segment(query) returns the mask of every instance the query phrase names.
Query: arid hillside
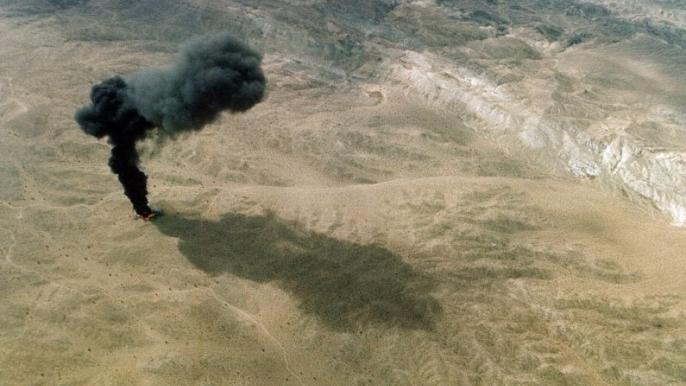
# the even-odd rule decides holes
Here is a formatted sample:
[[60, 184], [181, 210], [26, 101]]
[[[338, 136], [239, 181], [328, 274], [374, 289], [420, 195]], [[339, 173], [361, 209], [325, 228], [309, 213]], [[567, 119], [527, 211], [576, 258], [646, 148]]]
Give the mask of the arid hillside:
[[[0, 0], [0, 385], [686, 385], [686, 112], [686, 6], [677, 0], [643, 1], [256, 0]], [[187, 38], [229, 31], [261, 52], [268, 82], [266, 100], [243, 114], [226, 114], [203, 130], [170, 138], [157, 131], [140, 143], [141, 165], [149, 178], [150, 202], [165, 214], [149, 223], [136, 218], [107, 162], [111, 146], [80, 131], [73, 113], [88, 102], [90, 87], [106, 78], [169, 63]]]

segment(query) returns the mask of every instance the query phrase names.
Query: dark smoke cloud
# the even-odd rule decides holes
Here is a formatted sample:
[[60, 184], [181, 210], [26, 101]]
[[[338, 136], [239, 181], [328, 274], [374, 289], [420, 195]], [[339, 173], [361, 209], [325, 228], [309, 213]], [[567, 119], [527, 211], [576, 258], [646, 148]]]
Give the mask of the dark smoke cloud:
[[122, 77], [116, 76], [94, 86], [91, 92], [91, 104], [77, 111], [75, 118], [85, 132], [98, 138], [107, 136], [113, 147], [109, 163], [111, 169], [118, 177], [136, 212], [145, 218], [152, 213], [147, 200], [147, 177], [138, 167], [139, 159], [135, 145], [137, 141], [145, 137], [150, 130], [157, 127], [172, 136], [184, 131], [197, 130], [214, 121], [222, 111], [244, 112], [263, 99], [266, 81], [260, 66], [261, 57], [258, 53], [228, 34], [193, 39], [183, 45], [177, 61], [169, 66], [147, 69]]

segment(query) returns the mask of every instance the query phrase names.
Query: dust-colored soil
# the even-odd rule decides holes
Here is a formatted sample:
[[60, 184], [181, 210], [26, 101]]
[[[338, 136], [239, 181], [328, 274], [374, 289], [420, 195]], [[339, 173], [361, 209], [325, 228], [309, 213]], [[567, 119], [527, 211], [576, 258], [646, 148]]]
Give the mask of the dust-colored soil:
[[[0, 2], [0, 385], [686, 385], [686, 232], [648, 202], [599, 179], [578, 178], [547, 162], [552, 158], [527, 152], [480, 127], [489, 123], [466, 114], [470, 101], [433, 100], [407, 88], [401, 50], [381, 41], [369, 41], [363, 49], [345, 40], [359, 38], [344, 18], [387, 13], [381, 0], [347, 10], [348, 2], [327, 5], [338, 18], [321, 28], [331, 35], [315, 35], [306, 6], [252, 8], [238, 1], [172, 2], [151, 23], [126, 24], [153, 7], [147, 0], [123, 10], [110, 1]], [[152, 138], [141, 144], [143, 169], [149, 174], [150, 199], [165, 215], [148, 223], [136, 219], [107, 163], [109, 146], [83, 134], [72, 120], [73, 111], [86, 102], [90, 86], [107, 76], [169, 61], [177, 41], [192, 33], [183, 29], [195, 17], [208, 32], [229, 26], [266, 51], [264, 67], [269, 79], [269, 99], [242, 115], [226, 116], [200, 132], [177, 139]], [[400, 7], [383, 19], [401, 27], [386, 33], [402, 45], [401, 33], [418, 36], [461, 61], [448, 43], [496, 53], [506, 48], [535, 62], [545, 49], [507, 40], [473, 38], [496, 31], [495, 21], [446, 22], [444, 29], [426, 24], [427, 15]], [[643, 82], [664, 82], [659, 69], [634, 63], [630, 71], [644, 71]], [[497, 71], [519, 64], [492, 57], [479, 59]], [[659, 142], [666, 139], [645, 127], [639, 132]], [[684, 97], [680, 90], [670, 90], [670, 102]], [[571, 58], [555, 65], [580, 68]], [[529, 77], [525, 87], [537, 89], [537, 80]], [[342, 57], [332, 61], [326, 54], [332, 50]]]

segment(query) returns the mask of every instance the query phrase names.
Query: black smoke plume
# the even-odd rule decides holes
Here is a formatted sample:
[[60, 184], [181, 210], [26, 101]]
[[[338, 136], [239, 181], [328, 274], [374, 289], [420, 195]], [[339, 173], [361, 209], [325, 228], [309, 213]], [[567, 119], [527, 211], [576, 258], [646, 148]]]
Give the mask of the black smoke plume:
[[260, 66], [261, 55], [229, 34], [221, 34], [216, 36], [198, 38], [185, 43], [181, 48], [177, 61], [169, 66], [146, 69], [123, 77], [117, 76], [106, 80], [92, 88], [90, 97], [92, 103], [78, 110], [75, 115], [76, 120], [84, 132], [99, 138], [107, 136], [112, 149], [109, 165], [121, 183], [136, 212], [146, 219], [152, 214], [147, 198], [147, 177], [138, 167], [139, 159], [135, 143], [146, 136], [155, 126], [171, 136], [184, 131], [199, 130], [216, 119], [222, 111], [244, 112], [263, 99], [266, 81]]

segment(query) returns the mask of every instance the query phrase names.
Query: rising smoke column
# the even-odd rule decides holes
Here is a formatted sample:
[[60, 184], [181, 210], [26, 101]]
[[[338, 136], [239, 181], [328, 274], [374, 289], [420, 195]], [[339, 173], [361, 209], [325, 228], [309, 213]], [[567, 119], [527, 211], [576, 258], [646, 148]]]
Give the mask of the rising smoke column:
[[227, 33], [190, 40], [182, 46], [177, 61], [169, 66], [145, 69], [123, 77], [117, 76], [106, 80], [91, 89], [91, 104], [80, 109], [75, 113], [75, 118], [83, 131], [98, 138], [107, 136], [112, 149], [109, 165], [120, 181], [137, 214], [146, 219], [153, 214], [147, 199], [147, 176], [138, 168], [139, 160], [135, 145], [137, 141], [145, 137], [150, 130], [157, 127], [171, 136], [184, 131], [197, 130], [214, 121], [222, 111], [244, 112], [263, 99], [266, 81], [260, 66], [262, 56]]

